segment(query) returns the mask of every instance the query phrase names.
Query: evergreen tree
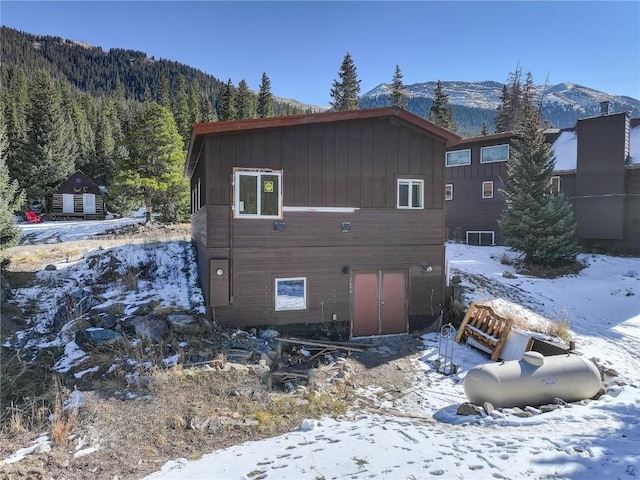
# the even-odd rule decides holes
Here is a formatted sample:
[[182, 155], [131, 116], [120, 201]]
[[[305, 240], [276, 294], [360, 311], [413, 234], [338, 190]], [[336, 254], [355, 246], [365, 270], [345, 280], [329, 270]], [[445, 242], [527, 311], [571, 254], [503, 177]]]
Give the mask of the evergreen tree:
[[249, 119], [254, 117], [253, 99], [247, 83], [243, 78], [239, 83], [235, 99], [236, 117], [238, 119]]
[[574, 261], [578, 251], [575, 239], [575, 231], [576, 225], [570, 205], [564, 197], [551, 195], [549, 187], [555, 163], [555, 158], [549, 144], [545, 143], [539, 110], [533, 105], [533, 81], [526, 83], [521, 97], [527, 101], [523, 103], [520, 128], [507, 164], [507, 177], [504, 183], [505, 206], [499, 224], [504, 235], [506, 244], [515, 250], [522, 251], [524, 264], [542, 266], [553, 266]]
[[198, 123], [203, 121], [201, 110], [201, 96], [199, 86], [197, 81], [193, 80], [190, 84], [189, 88], [188, 97], [188, 107], [190, 116], [189, 127], [189, 136], [186, 140], [186, 144], [189, 141], [191, 125], [194, 123]]
[[69, 145], [69, 149], [73, 148], [76, 168], [83, 168], [87, 163], [91, 162], [94, 154], [94, 132], [89, 122], [87, 112], [80, 103], [81, 94], [73, 90], [71, 86], [67, 83], [63, 83], [60, 88], [63, 111], [67, 122], [71, 127], [73, 145]]
[[489, 134], [488, 128], [485, 122], [482, 123], [481, 134], [483, 136], [485, 136]]
[[515, 131], [519, 130], [524, 118], [523, 110], [529, 99], [522, 98], [524, 94], [521, 82], [522, 74], [520, 67], [518, 66], [515, 71], [509, 74], [507, 85], [503, 86], [502, 92], [494, 121], [496, 133]]
[[449, 96], [443, 91], [442, 82], [438, 80], [435, 87], [434, 100], [430, 108], [429, 113], [428, 120], [452, 131], [456, 131], [457, 128], [453, 119], [453, 115], [451, 107], [449, 105]]
[[201, 114], [200, 122], [212, 122], [217, 121], [217, 117], [216, 112], [209, 98], [204, 95], [200, 95], [200, 116]]
[[9, 145], [6, 127], [4, 120], [4, 115], [0, 112], [0, 250], [17, 245], [21, 237], [21, 232], [17, 227], [14, 220], [14, 212], [20, 210], [25, 200], [25, 195], [19, 188], [18, 181], [10, 179], [9, 170], [6, 164], [6, 155]]
[[157, 97], [157, 103], [166, 108], [171, 108], [171, 99], [169, 91], [169, 81], [164, 71], [160, 76], [159, 81]]
[[221, 121], [235, 120], [237, 117], [235, 103], [235, 99], [234, 88], [230, 78], [227, 83], [228, 84], [223, 85], [219, 100], [218, 111], [218, 116]]
[[60, 94], [55, 88], [51, 78], [44, 70], [39, 70], [35, 75], [29, 87], [29, 101], [27, 107], [27, 133], [25, 141], [20, 149], [18, 164], [19, 180], [28, 197], [41, 200], [43, 204], [58, 184], [74, 171], [76, 154], [73, 127], [69, 124], [62, 107]]
[[404, 87], [402, 80], [403, 76], [398, 65], [396, 65], [394, 74], [392, 82], [392, 88], [391, 99], [393, 104], [405, 108], [407, 105], [407, 100]]
[[331, 100], [330, 104], [333, 110], [339, 111], [352, 110], [357, 109], [359, 100], [358, 96], [360, 91], [360, 81], [357, 77], [357, 70], [350, 54], [347, 52], [343, 60], [339, 73], [339, 81], [334, 79], [332, 88], [330, 92]]
[[116, 141], [114, 135], [113, 119], [115, 116], [115, 108], [112, 102], [104, 101], [103, 106], [99, 112], [95, 130], [95, 153], [92, 161], [83, 167], [83, 172], [90, 176], [91, 179], [99, 185], [110, 185], [114, 174], [115, 166], [115, 161]]
[[8, 88], [4, 89], [2, 97], [2, 107], [6, 124], [6, 135], [7, 139], [6, 156], [6, 163], [12, 178], [16, 178], [19, 173], [18, 168], [18, 157], [19, 151], [26, 139], [27, 128], [26, 111], [28, 102], [27, 81], [25, 73], [21, 67], [12, 72]]
[[172, 110], [176, 125], [182, 138], [185, 143], [189, 141], [191, 124], [191, 115], [189, 109], [189, 105], [187, 88], [185, 80], [183, 76], [179, 74], [174, 97], [173, 106]]
[[265, 118], [274, 116], [273, 101], [273, 96], [271, 92], [271, 82], [266, 73], [263, 73], [259, 90], [258, 98], [257, 111], [257, 116], [260, 118]]
[[151, 221], [153, 210], [158, 209], [165, 220], [170, 221], [183, 220], [188, 214], [189, 188], [182, 171], [184, 158], [183, 143], [172, 114], [169, 110], [154, 102], [148, 104], [138, 115], [124, 141], [129, 155], [118, 159], [117, 171], [112, 188], [115, 203], [123, 209], [137, 208], [136, 202], [143, 203], [146, 208], [146, 222]]

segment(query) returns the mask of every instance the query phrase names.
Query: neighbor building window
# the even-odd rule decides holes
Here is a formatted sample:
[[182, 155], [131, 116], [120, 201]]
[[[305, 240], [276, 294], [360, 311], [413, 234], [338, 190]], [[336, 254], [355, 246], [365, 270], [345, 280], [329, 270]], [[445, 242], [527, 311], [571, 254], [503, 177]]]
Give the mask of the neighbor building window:
[[282, 171], [276, 170], [253, 170], [234, 168], [234, 218], [282, 218]]
[[486, 163], [499, 162], [508, 160], [509, 156], [509, 145], [505, 144], [506, 145], [501, 145], [486, 147], [481, 147], [481, 163]]
[[302, 310], [306, 309], [307, 298], [306, 277], [296, 277], [294, 278], [279, 278], [275, 279], [275, 311], [298, 310]]
[[560, 194], [560, 176], [552, 176], [550, 180], [550, 192], [552, 195], [556, 195], [556, 196]]
[[453, 184], [446, 184], [445, 187], [445, 200], [453, 200]]
[[494, 193], [493, 185], [493, 181], [485, 181], [487, 182], [482, 182], [482, 198], [493, 198], [493, 191]]
[[494, 236], [495, 236], [493, 231], [466, 231], [466, 244], [470, 245], [481, 246], [490, 246], [494, 245]]
[[398, 179], [397, 198], [397, 208], [410, 208], [419, 209], [424, 208], [424, 181], [415, 179]]
[[446, 167], [449, 167], [465, 165], [471, 165], [471, 149], [466, 149], [464, 150], [458, 150], [454, 151], [446, 152], [446, 161], [445, 163]]

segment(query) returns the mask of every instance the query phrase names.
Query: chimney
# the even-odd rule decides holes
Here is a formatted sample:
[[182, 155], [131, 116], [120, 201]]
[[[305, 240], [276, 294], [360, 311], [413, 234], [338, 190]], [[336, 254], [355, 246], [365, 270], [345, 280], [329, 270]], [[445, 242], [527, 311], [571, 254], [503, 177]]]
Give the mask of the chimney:
[[608, 115], [609, 113], [609, 108], [610, 102], [608, 101], [603, 101], [601, 102], [600, 103], [600, 114], [603, 115]]

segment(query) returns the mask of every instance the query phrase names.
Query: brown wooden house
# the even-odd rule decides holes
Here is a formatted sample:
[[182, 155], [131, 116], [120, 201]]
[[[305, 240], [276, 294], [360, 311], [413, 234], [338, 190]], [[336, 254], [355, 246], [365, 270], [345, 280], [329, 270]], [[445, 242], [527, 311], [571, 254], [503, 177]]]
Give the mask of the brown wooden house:
[[77, 170], [61, 183], [52, 197], [50, 217], [53, 219], [74, 219], [93, 220], [105, 218], [105, 210], [104, 193], [94, 182], [81, 171]]
[[[550, 191], [564, 196], [571, 202], [577, 224], [576, 239], [582, 246], [640, 254], [640, 119], [631, 119], [625, 112], [613, 114], [604, 113], [599, 116], [578, 120], [573, 128], [550, 130], [546, 132], [546, 141], [550, 144], [556, 160]], [[504, 198], [500, 192], [506, 175], [506, 166], [515, 136], [513, 132], [462, 139], [457, 145], [448, 148], [445, 158], [445, 203], [447, 238], [475, 245], [503, 244], [504, 239], [497, 224], [504, 206]]]
[[444, 255], [443, 162], [446, 146], [460, 140], [458, 136], [399, 107], [198, 124], [193, 126], [184, 173], [191, 181], [192, 237], [197, 248], [200, 279], [211, 316], [224, 324], [242, 326], [268, 326], [300, 333], [323, 331], [341, 338], [406, 332], [411, 328], [432, 325], [439, 316], [444, 299]]

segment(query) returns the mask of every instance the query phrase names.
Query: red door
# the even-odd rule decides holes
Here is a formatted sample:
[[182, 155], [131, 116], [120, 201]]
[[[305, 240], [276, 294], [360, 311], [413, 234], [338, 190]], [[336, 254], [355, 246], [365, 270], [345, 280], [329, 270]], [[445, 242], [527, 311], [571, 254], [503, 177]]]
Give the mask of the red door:
[[406, 333], [408, 329], [406, 312], [407, 300], [407, 272], [403, 270], [380, 270], [370, 271], [354, 272], [353, 295], [353, 312], [352, 337], [385, 334]]

